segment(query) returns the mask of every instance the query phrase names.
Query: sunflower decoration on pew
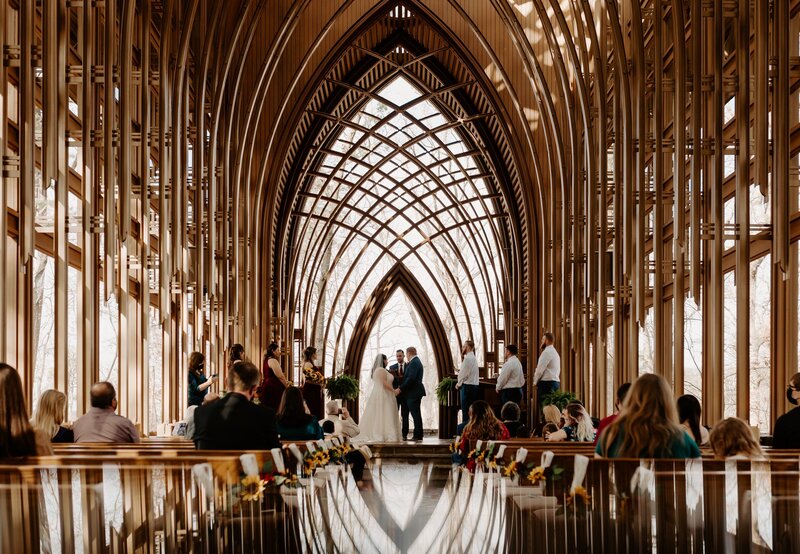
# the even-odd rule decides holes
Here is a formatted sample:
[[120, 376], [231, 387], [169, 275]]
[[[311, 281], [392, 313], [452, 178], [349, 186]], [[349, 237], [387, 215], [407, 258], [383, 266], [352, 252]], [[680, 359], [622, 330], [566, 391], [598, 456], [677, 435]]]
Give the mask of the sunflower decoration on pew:
[[566, 498], [566, 506], [575, 506], [576, 510], [580, 505], [587, 509], [590, 505], [591, 501], [591, 496], [585, 487], [581, 486], [576, 486], [572, 492]]
[[450, 445], [449, 449], [451, 454], [455, 454], [461, 451], [462, 441], [461, 437], [457, 436]]
[[297, 475], [286, 470], [280, 473], [277, 473], [273, 476], [274, 480], [274, 484], [279, 487], [295, 488], [302, 487]]
[[517, 476], [519, 472], [519, 463], [515, 460], [511, 460], [503, 469], [503, 476], [506, 477], [512, 478]]
[[346, 463], [346, 455], [354, 449], [350, 443], [342, 442], [341, 444], [335, 445], [328, 450], [330, 462], [335, 463], [341, 465]]
[[248, 502], [257, 502], [262, 500], [267, 483], [258, 475], [244, 476], [240, 482], [239, 496], [241, 500]]
[[307, 450], [303, 456], [303, 467], [302, 472], [304, 477], [312, 476], [317, 467], [317, 459], [314, 453]]
[[565, 469], [557, 465], [552, 465], [546, 468], [540, 465], [534, 466], [530, 463], [526, 469], [528, 470], [527, 477], [528, 481], [533, 485], [547, 482], [548, 480], [555, 481], [560, 480], [563, 476]]
[[497, 464], [495, 459], [496, 455], [496, 445], [490, 441], [489, 443], [485, 443], [478, 449], [473, 449], [467, 454], [466, 469], [472, 473], [477, 468], [482, 468], [497, 469]]
[[316, 468], [323, 468], [330, 463], [330, 455], [328, 449], [317, 449], [313, 454]]

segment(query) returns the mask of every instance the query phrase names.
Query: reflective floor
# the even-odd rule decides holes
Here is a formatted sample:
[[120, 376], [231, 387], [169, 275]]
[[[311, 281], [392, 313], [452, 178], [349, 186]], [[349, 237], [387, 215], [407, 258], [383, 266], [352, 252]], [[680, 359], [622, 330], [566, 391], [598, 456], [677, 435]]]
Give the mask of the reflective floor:
[[304, 514], [301, 533], [305, 535], [301, 540], [311, 551], [404, 553], [453, 552], [492, 552], [505, 551], [505, 509], [500, 501], [502, 487], [498, 475], [481, 475], [474, 477], [462, 472], [454, 472], [449, 464], [424, 462], [413, 463], [391, 460], [377, 460], [362, 482], [356, 482], [348, 472], [336, 472], [320, 476], [311, 492], [308, 487], [300, 494], [305, 497], [309, 510], [299, 510]]

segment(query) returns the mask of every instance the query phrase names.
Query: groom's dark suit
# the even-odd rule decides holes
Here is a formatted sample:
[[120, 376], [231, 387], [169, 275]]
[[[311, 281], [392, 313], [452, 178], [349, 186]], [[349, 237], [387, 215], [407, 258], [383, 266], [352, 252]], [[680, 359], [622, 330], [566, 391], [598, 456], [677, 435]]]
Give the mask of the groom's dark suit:
[[402, 425], [402, 434], [404, 438], [407, 437], [409, 430], [409, 413], [414, 420], [414, 431], [413, 438], [420, 441], [423, 437], [423, 427], [421, 413], [421, 400], [426, 394], [423, 382], [424, 369], [421, 360], [416, 356], [408, 362], [405, 368], [403, 379], [400, 385], [401, 397], [405, 401], [401, 403]]

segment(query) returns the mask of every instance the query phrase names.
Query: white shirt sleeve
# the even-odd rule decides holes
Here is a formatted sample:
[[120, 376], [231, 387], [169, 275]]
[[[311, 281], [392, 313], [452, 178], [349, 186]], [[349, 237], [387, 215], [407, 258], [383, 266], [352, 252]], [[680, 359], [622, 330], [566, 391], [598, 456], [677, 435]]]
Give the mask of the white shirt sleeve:
[[499, 391], [503, 388], [508, 381], [511, 373], [511, 369], [509, 361], [508, 361], [503, 364], [500, 373], [497, 379], [496, 390]]

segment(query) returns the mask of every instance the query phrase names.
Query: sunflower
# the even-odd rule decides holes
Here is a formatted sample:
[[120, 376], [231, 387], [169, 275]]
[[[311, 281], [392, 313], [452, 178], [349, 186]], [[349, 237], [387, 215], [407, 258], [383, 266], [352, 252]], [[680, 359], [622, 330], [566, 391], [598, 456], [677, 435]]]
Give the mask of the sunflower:
[[246, 476], [240, 481], [241, 488], [239, 494], [240, 498], [244, 501], [260, 501], [263, 497], [264, 490], [266, 485], [266, 482], [258, 476]]

